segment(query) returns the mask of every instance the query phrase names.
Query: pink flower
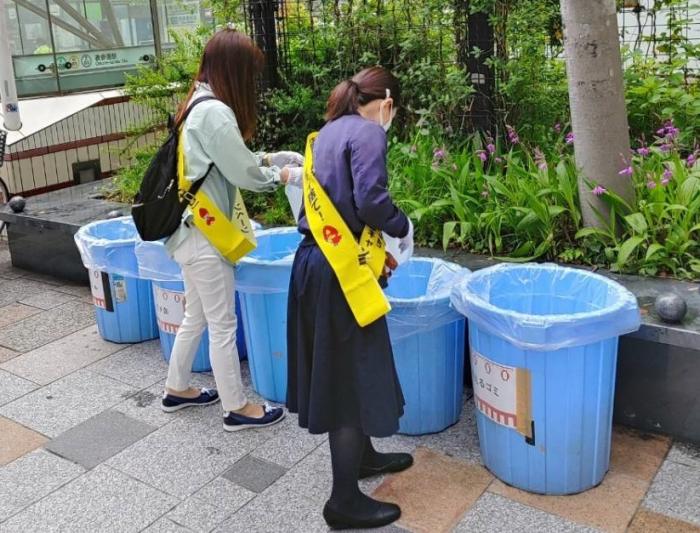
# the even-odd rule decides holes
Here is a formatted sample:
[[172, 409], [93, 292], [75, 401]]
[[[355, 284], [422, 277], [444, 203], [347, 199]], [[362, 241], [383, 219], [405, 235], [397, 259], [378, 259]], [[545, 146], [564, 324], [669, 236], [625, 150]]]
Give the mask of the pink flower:
[[649, 180], [647, 183], [647, 188], [650, 190], [652, 190], [656, 188], [657, 184], [654, 180]]
[[670, 178], [663, 177], [661, 180], [661, 183], [663, 187], [667, 186], [670, 182], [671, 181]]
[[562, 128], [560, 123], [556, 123], [553, 127], [553, 128], [556, 133], [560, 133]]
[[570, 145], [574, 144], [575, 138], [575, 136], [573, 132], [570, 132], [566, 135], [565, 140], [566, 144]]
[[643, 157], [645, 157], [649, 155], [651, 151], [650, 150], [648, 147], [644, 146], [641, 147], [637, 149], [637, 153]]
[[517, 133], [513, 127], [508, 125], [506, 125], [507, 133], [508, 140], [513, 144], [518, 144], [519, 142], [519, 137]]
[[503, 159], [500, 157], [496, 157], [495, 160], [496, 163], [501, 164], [503, 163]]
[[445, 153], [443, 149], [441, 148], [436, 148], [434, 151], [434, 158], [437, 159], [442, 159], [445, 157]]
[[621, 171], [617, 173], [622, 176], [632, 176], [634, 172], [632, 167], [628, 165], [628, 166], [621, 170]]
[[488, 159], [489, 158], [488, 154], [484, 151], [483, 150], [479, 150], [477, 153], [477, 154], [481, 160], [481, 161], [485, 163]]
[[668, 167], [666, 167], [663, 173], [662, 178], [665, 180], [669, 181], [673, 178], [673, 174], [672, 170]]
[[673, 145], [666, 143], [665, 143], [660, 146], [660, 150], [664, 153], [666, 153], [670, 152], [673, 147]]
[[487, 149], [490, 154], [491, 154], [495, 153], [496, 149], [496, 147], [493, 143], [489, 143], [488, 145], [487, 143]]
[[697, 158], [696, 154], [692, 153], [688, 156], [688, 157], [686, 161], [687, 165], [689, 168], [693, 167], [697, 160]]
[[603, 195], [607, 192], [607, 189], [599, 185], [597, 185], [591, 190], [592, 194], [599, 197]]

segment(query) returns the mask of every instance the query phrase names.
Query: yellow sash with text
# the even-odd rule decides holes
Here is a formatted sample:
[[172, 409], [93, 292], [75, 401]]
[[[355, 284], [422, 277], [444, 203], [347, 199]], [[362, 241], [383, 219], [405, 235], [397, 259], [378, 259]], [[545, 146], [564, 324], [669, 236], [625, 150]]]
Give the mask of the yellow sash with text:
[[315, 177], [313, 170], [313, 143], [318, 134], [313, 132], [308, 138], [306, 149], [303, 185], [305, 213], [310, 229], [316, 242], [338, 278], [343, 293], [356, 320], [361, 327], [367, 326], [388, 313], [392, 309], [378, 281], [379, 277], [383, 274], [386, 254], [384, 241], [381, 232], [365, 226], [359, 243]]
[[184, 177], [185, 161], [182, 143], [182, 135], [178, 147], [178, 184], [181, 198], [185, 199], [188, 203], [193, 215], [193, 223], [204, 235], [212, 246], [226, 259], [233, 264], [256, 248], [257, 242], [241, 194], [240, 189], [236, 188], [236, 196], [230, 213], [224, 213], [209, 196], [205, 194], [201, 188], [193, 196], [189, 191], [191, 184]]

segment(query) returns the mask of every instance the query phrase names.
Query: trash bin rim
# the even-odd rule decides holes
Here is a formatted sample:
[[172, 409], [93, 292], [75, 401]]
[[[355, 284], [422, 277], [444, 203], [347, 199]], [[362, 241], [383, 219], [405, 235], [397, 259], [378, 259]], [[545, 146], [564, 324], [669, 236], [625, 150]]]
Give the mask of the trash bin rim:
[[114, 247], [120, 247], [133, 246], [139, 238], [136, 229], [134, 231], [134, 237], [117, 239], [111, 239], [99, 238], [89, 233], [95, 227], [109, 223], [133, 221], [132, 215], [128, 215], [111, 219], [105, 219], [91, 222], [79, 228], [74, 237], [91, 246]]
[[[444, 303], [449, 304], [452, 290], [452, 286], [446, 286], [444, 290], [435, 295], [430, 296], [426, 295], [412, 298], [394, 297], [387, 294], [387, 298], [391, 305], [397, 307], [405, 307], [414, 306], [417, 304], [425, 304], [436, 305]], [[469, 269], [458, 264], [434, 257], [414, 256], [404, 265], [407, 265], [414, 261], [426, 263], [447, 265], [456, 267], [458, 269], [455, 273], [457, 281], [463, 276], [472, 273]], [[391, 279], [387, 282], [391, 285]], [[402, 264], [399, 269], [403, 266]]]
[[[482, 311], [493, 313], [502, 316], [506, 316], [532, 326], [541, 325], [551, 326], [569, 323], [573, 320], [581, 320], [613, 314], [631, 304], [637, 305], [635, 296], [627, 289], [618, 283], [604, 276], [586, 270], [563, 266], [553, 263], [525, 263], [519, 264], [503, 263], [482, 269], [460, 279], [453, 289], [453, 292], [460, 292], [463, 299], [465, 294], [469, 294], [470, 304]], [[625, 297], [618, 299], [615, 303], [596, 310], [574, 313], [548, 314], [530, 314], [501, 308], [489, 302], [467, 289], [468, 285], [479, 280], [483, 277], [502, 270], [511, 270], [529, 268], [535, 267], [542, 270], [566, 272], [594, 279], [608, 286]]]
[[[274, 266], [291, 266], [293, 262], [293, 257], [277, 259], [276, 260], [262, 259], [257, 258], [247, 255], [239, 260], [238, 265], [251, 265]], [[260, 230], [255, 232], [256, 239], [257, 239], [271, 235], [283, 235], [295, 233], [299, 233], [299, 238], [301, 242], [302, 237], [296, 226], [284, 226]]]

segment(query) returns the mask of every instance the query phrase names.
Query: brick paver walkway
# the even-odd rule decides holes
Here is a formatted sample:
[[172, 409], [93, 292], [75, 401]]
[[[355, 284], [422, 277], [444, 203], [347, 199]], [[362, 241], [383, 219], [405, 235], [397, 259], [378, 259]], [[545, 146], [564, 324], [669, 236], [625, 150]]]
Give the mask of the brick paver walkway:
[[[330, 488], [329, 455], [324, 437], [312, 436], [299, 429], [293, 416], [272, 429], [225, 434], [221, 428], [220, 406], [166, 415], [157, 408], [167, 370], [156, 342], [130, 346], [109, 344], [98, 337], [88, 290], [12, 269], [6, 247], [0, 242], [0, 532], [101, 531], [135, 532], [243, 531], [247, 532], [326, 531], [320, 511]], [[617, 428], [614, 437], [612, 469], [600, 487], [573, 497], [541, 497], [522, 492], [499, 483], [481, 465], [472, 403], [467, 394], [461, 422], [441, 434], [415, 438], [399, 436], [380, 442], [380, 448], [415, 452], [416, 466], [403, 474], [364, 483], [365, 490], [402, 504], [405, 513], [400, 523], [384, 531], [440, 532], [445, 531], [533, 532], [554, 531], [700, 531], [700, 448]], [[197, 384], [213, 386], [211, 375], [197, 375]]]

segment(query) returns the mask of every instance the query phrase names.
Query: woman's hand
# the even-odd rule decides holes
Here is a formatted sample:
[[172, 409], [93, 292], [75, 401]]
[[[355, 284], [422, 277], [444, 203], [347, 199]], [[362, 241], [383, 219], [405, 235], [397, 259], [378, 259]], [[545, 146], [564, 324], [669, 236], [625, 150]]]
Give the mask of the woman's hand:
[[303, 169], [300, 167], [284, 167], [280, 173], [280, 182], [285, 185], [287, 184], [301, 188], [303, 187]]
[[276, 166], [281, 168], [287, 166], [298, 166], [300, 167], [304, 165], [304, 157], [299, 153], [291, 151], [281, 151], [279, 152], [266, 154], [265, 159], [270, 166]]
[[388, 280], [392, 275], [394, 270], [398, 267], [398, 263], [391, 253], [387, 252], [386, 251], [386, 255], [384, 269], [384, 275]]

